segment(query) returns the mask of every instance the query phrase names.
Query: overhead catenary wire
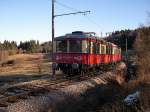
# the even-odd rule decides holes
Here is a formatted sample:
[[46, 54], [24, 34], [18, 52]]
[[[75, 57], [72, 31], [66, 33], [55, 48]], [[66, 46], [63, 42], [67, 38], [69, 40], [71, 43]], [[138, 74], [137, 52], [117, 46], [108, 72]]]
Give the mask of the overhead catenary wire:
[[70, 15], [72, 15], [75, 14], [73, 15], [78, 14], [88, 15], [86, 14], [91, 12], [89, 11], [80, 11], [76, 9], [62, 3], [55, 0], [55, 3], [59, 5], [72, 11], [74, 11], [74, 12], [62, 14], [55, 15], [54, 17], [63, 16]]
[[[55, 0], [55, 3], [63, 7], [72, 11], [83, 12], [75, 8], [69, 6], [63, 3], [62, 3], [57, 0]], [[99, 29], [102, 27], [96, 22], [88, 16], [84, 17], [91, 23], [94, 25], [96, 26], [94, 27], [97, 27]], [[83, 15], [86, 15], [86, 13], [83, 13]], [[59, 15], [58, 14], [58, 16], [59, 16]]]
[[88, 16], [86, 16], [86, 19], [92, 23], [97, 27], [100, 28], [101, 26], [96, 22]]
[[55, 3], [63, 7], [73, 11], [80, 11], [67, 5], [62, 3], [55, 0]]
[[85, 13], [90, 13], [90, 11], [80, 11], [76, 12], [64, 14], [56, 15], [54, 17], [62, 16], [74, 14], [80, 14], [78, 13], [85, 15], [87, 14]]

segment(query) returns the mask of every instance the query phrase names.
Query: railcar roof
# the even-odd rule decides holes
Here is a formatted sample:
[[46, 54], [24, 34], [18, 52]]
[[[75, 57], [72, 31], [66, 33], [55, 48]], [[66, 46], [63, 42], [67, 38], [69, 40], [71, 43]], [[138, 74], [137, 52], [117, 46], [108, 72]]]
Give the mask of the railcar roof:
[[86, 32], [76, 31], [71, 33], [70, 33], [63, 36], [56, 37], [54, 40], [61, 40], [75, 38], [86, 38], [95, 39], [101, 40], [105, 41], [103, 39], [98, 37], [98, 35], [97, 37], [95, 32]]

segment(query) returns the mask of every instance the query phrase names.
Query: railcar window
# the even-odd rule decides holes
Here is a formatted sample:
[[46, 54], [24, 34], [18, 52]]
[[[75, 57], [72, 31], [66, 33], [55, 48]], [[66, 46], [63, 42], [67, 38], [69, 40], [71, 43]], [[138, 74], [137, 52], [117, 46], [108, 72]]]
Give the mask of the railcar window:
[[112, 53], [113, 51], [113, 49], [111, 45], [110, 50], [110, 54], [114, 54]]
[[67, 40], [63, 40], [61, 41], [56, 41], [56, 52], [67, 52]]
[[93, 54], [96, 54], [97, 52], [97, 46], [96, 42], [93, 42]]
[[81, 53], [82, 51], [82, 41], [80, 40], [69, 40], [69, 52], [77, 53]]
[[97, 50], [96, 43], [94, 42], [90, 42], [90, 54], [96, 54]]
[[109, 54], [111, 54], [111, 47], [108, 45], [106, 49], [106, 53]]
[[117, 48], [115, 48], [115, 54], [117, 54]]
[[99, 44], [97, 42], [96, 47], [97, 45], [96, 54], [99, 54]]
[[97, 54], [101, 54], [101, 46], [98, 42], [97, 45]]
[[121, 48], [119, 48], [119, 54], [121, 54]]
[[112, 54], [115, 54], [115, 47], [113, 47], [112, 50]]
[[90, 47], [89, 45], [90, 53], [91, 55], [93, 52], [93, 42], [91, 42], [89, 43]]
[[116, 47], [116, 54], [118, 54], [118, 49]]
[[85, 40], [83, 40], [82, 43], [82, 53], [88, 53], [89, 51], [88, 46], [88, 42]]
[[109, 54], [112, 54], [112, 49], [110, 45], [109, 48]]
[[109, 54], [109, 46], [106, 46], [106, 54]]
[[106, 46], [105, 45], [101, 45], [101, 54], [106, 54]]

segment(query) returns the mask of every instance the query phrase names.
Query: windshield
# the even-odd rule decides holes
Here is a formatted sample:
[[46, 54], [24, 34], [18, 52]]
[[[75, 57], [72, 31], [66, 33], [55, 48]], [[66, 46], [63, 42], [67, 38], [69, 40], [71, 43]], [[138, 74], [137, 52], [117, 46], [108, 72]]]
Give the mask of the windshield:
[[75, 53], [73, 52], [78, 53], [82, 52], [82, 41], [78, 40], [69, 40], [69, 45], [70, 49], [69, 47], [69, 52], [72, 52]]
[[60, 53], [88, 53], [88, 44], [86, 40], [58, 40], [56, 41], [55, 42], [55, 47], [56, 45], [55, 49], [57, 50], [54, 50], [55, 52]]
[[60, 41], [56, 41], [56, 52], [67, 52], [67, 40], [62, 40]]

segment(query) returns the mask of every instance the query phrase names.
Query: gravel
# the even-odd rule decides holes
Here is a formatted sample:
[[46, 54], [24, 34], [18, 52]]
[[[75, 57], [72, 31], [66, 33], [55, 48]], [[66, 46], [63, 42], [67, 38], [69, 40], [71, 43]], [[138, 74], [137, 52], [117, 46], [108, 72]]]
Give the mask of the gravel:
[[[40, 97], [27, 100], [24, 100], [23, 102], [23, 100], [9, 106], [8, 105], [7, 111], [10, 112], [46, 112], [45, 110], [49, 110], [48, 109], [50, 105], [51, 103], [52, 105], [51, 99], [50, 101], [48, 97], [41, 96], [43, 97]], [[47, 112], [51, 112], [52, 111], [47, 111]]]
[[[109, 79], [113, 74], [113, 76], [116, 74], [109, 72], [105, 74], [103, 74], [94, 78], [92, 78], [89, 80], [76, 83], [69, 85], [64, 88], [60, 88], [59, 90], [52, 91], [48, 94], [46, 96], [34, 97], [30, 99], [20, 101], [9, 106], [8, 105], [7, 112], [52, 112], [56, 110], [58, 104], [61, 102], [65, 101], [68, 97], [69, 96], [77, 97], [83, 94], [89, 89], [96, 87], [98, 85], [103, 84], [107, 84], [107, 80], [105, 79]], [[121, 64], [121, 70], [124, 66], [125, 68], [124, 64]]]
[[88, 89], [93, 88], [97, 85], [102, 84], [106, 84], [106, 82], [102, 80], [100, 76], [99, 76], [97, 77], [96, 77], [87, 81], [84, 81], [73, 84], [65, 87], [66, 88], [62, 88], [59, 90], [55, 91], [51, 91], [48, 95], [39, 97], [33, 97], [30, 99], [26, 100], [22, 100], [9, 106], [8, 105], [7, 111], [10, 112], [51, 112], [55, 110], [57, 105], [57, 103], [65, 101], [68, 97], [69, 96], [73, 96], [77, 97], [85, 93]]
[[6, 111], [7, 112], [51, 112], [55, 111], [57, 103], [58, 103], [65, 100], [66, 96], [63, 92], [59, 91], [52, 91], [52, 92], [48, 94], [45, 96], [35, 97], [31, 97], [31, 99], [23, 100], [20, 101], [9, 106], [8, 107]]
[[6, 112], [6, 109], [0, 109], [0, 112]]
[[89, 89], [96, 87], [98, 85], [103, 84], [107, 84], [107, 81], [105, 80], [106, 81], [102, 80], [101, 76], [97, 76], [99, 77], [96, 77], [87, 81], [84, 81], [73, 84], [61, 89], [61, 91], [67, 94], [74, 96], [79, 96], [83, 94]]

